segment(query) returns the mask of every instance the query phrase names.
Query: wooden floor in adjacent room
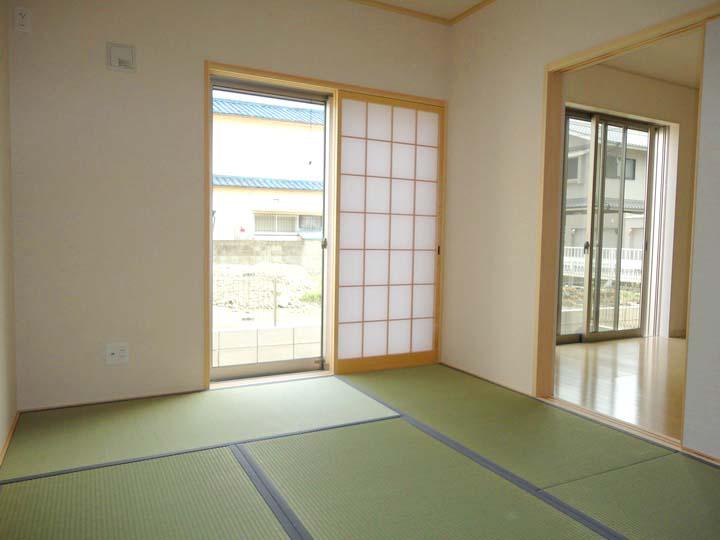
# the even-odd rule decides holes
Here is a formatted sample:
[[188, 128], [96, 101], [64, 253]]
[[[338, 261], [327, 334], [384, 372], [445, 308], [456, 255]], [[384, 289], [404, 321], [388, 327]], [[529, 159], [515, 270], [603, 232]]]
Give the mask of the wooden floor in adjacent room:
[[679, 440], [681, 436], [681, 422], [686, 360], [686, 340], [682, 339], [651, 337], [563, 345], [556, 347], [555, 397], [587, 409], [627, 422], [654, 433]]

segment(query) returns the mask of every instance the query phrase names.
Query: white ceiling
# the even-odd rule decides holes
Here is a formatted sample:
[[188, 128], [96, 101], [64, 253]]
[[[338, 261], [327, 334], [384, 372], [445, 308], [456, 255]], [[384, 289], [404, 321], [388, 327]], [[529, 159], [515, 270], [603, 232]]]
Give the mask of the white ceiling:
[[478, 4], [481, 0], [381, 0], [383, 3], [394, 6], [436, 16], [446, 19], [451, 19], [459, 15]]
[[659, 41], [652, 45], [604, 62], [605, 65], [633, 73], [699, 89], [702, 70], [702, 48], [703, 44], [702, 33], [699, 29]]

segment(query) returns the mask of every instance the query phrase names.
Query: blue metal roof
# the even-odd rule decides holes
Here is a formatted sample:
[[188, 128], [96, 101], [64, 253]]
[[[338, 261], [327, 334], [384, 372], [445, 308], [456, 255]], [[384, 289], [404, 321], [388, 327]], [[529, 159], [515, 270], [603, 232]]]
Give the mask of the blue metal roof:
[[236, 115], [240, 116], [309, 124], [320, 125], [324, 124], [324, 111], [307, 108], [288, 107], [250, 102], [221, 98], [213, 98], [213, 113], [219, 114]]
[[323, 181], [263, 178], [220, 175], [213, 175], [213, 185], [224, 187], [238, 187], [268, 189], [300, 190], [311, 191], [323, 191]]

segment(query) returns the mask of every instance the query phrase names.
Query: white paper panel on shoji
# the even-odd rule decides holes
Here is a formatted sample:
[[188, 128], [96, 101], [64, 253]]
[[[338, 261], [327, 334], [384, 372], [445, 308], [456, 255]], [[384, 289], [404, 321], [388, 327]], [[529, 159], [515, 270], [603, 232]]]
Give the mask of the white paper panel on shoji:
[[437, 260], [437, 237], [440, 122], [438, 113], [414, 109], [410, 106], [398, 106], [345, 98], [342, 102], [340, 159], [341, 165], [340, 205], [339, 304], [338, 359], [347, 359], [430, 351], [434, 344], [435, 293]]

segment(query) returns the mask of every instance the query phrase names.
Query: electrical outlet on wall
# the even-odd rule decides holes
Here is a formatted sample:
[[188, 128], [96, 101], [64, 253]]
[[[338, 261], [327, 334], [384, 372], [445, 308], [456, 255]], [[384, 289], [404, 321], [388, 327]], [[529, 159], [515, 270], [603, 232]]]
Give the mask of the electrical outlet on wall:
[[135, 72], [136, 68], [135, 46], [109, 42], [106, 45], [107, 65], [108, 69], [115, 71]]
[[127, 342], [114, 342], [106, 345], [106, 352], [105, 361], [106, 365], [111, 365], [128, 364], [129, 360], [129, 346]]

